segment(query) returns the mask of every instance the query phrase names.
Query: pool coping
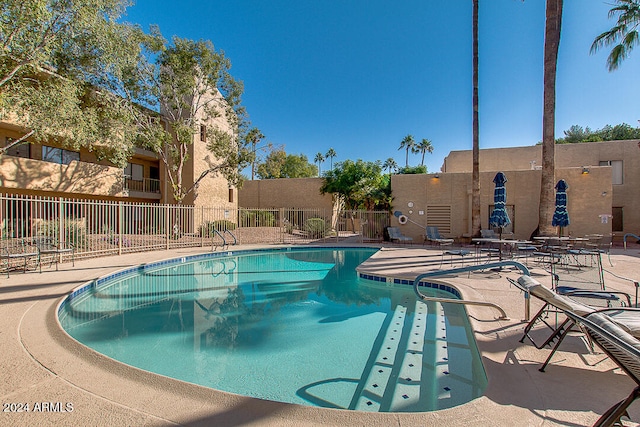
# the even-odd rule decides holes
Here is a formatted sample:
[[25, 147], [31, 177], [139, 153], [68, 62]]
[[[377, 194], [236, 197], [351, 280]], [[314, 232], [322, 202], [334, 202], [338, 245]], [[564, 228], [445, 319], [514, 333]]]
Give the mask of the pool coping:
[[[1, 388], [3, 401], [71, 400], [76, 410], [69, 413], [14, 413], [1, 415], [12, 425], [37, 423], [47, 425], [70, 424], [117, 425], [147, 424], [156, 425], [197, 425], [211, 423], [226, 425], [400, 425], [422, 425], [426, 423], [480, 425], [513, 425], [513, 420], [518, 419], [529, 424], [562, 425], [567, 423], [590, 424], [597, 418], [595, 411], [605, 410], [612, 402], [591, 402], [583, 396], [577, 404], [556, 386], [548, 389], [548, 380], [558, 380], [557, 376], [536, 374], [537, 361], [544, 359], [544, 352], [533, 351], [531, 345], [514, 342], [522, 328], [520, 320], [505, 322], [485, 319], [493, 316], [486, 309], [470, 307], [469, 311], [489, 381], [488, 392], [482, 397], [458, 407], [427, 413], [372, 413], [319, 408], [265, 401], [231, 394], [164, 377], [121, 364], [91, 350], [75, 341], [56, 325], [57, 307], [64, 295], [79, 285], [84, 278], [95, 277], [94, 271], [112, 272], [118, 270], [118, 262], [135, 263], [137, 259], [158, 259], [169, 254], [191, 254], [203, 251], [200, 247], [196, 250], [180, 250], [161, 253], [136, 254], [76, 262], [76, 268], [62, 264], [60, 272], [30, 273], [12, 276], [12, 287], [9, 315], [0, 319], [4, 333], [2, 340], [9, 344], [2, 358], [5, 383]], [[464, 282], [464, 278], [446, 278], [467, 298], [486, 291]], [[522, 312], [521, 301], [513, 301], [509, 311], [513, 317]], [[42, 296], [42, 286], [52, 286], [57, 293]], [[504, 364], [510, 357], [518, 360], [515, 370]], [[496, 292], [507, 294], [508, 287], [502, 284]], [[560, 365], [576, 365], [576, 360], [561, 361]], [[508, 352], [502, 348], [505, 339], [510, 339]], [[33, 283], [34, 289], [20, 289], [21, 283], [26, 288], [28, 283]], [[497, 372], [502, 376], [502, 385], [498, 384]], [[617, 374], [616, 382], [627, 379]], [[523, 390], [523, 383], [529, 383], [531, 387]], [[625, 394], [626, 385], [616, 395]], [[584, 389], [579, 385], [571, 384], [576, 389]], [[505, 370], [508, 383], [504, 383]]]

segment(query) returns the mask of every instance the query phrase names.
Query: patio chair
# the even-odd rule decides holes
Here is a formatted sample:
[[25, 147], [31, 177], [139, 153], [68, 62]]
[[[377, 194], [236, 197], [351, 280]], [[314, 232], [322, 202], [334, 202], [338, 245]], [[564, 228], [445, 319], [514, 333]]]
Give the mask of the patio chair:
[[[588, 298], [584, 302], [590, 305], [601, 306], [603, 302], [601, 298], [597, 297], [589, 299], [589, 292], [594, 291], [596, 292], [607, 291], [605, 284], [605, 273], [610, 274], [622, 280], [632, 282], [638, 288], [638, 281], [617, 275], [608, 271], [603, 268], [601, 253], [597, 251], [576, 250], [578, 251], [569, 251], [561, 256], [557, 261], [550, 264], [550, 270], [552, 277], [554, 291], [561, 294], [571, 294], [575, 298], [579, 296], [581, 299]], [[637, 295], [634, 305], [638, 304]]]
[[71, 254], [72, 265], [75, 266], [75, 247], [70, 244], [58, 243], [54, 238], [46, 236], [43, 236], [34, 238], [34, 244], [38, 250], [40, 263], [40, 273], [42, 268], [42, 261], [44, 256], [50, 256], [49, 268], [55, 261], [56, 267], [56, 272], [58, 269], [58, 263], [62, 261], [62, 256], [66, 254]]
[[[599, 306], [591, 306], [573, 298], [581, 297], [581, 291], [576, 291], [572, 297], [559, 294], [541, 284], [530, 276], [524, 275], [517, 279], [507, 278], [513, 285], [544, 302], [543, 306], [533, 317], [525, 327], [521, 342], [528, 338], [536, 348], [541, 349], [554, 344], [548, 357], [539, 369], [543, 372], [567, 334], [572, 330], [574, 323], [571, 317], [566, 316], [567, 311], [582, 316], [597, 312], [606, 313], [629, 332], [636, 336], [640, 337], [640, 309], [630, 307], [631, 300], [628, 294], [621, 292], [589, 292], [588, 297], [604, 303]], [[541, 323], [551, 330], [551, 334], [543, 341], [534, 338], [532, 331], [536, 325]], [[565, 314], [563, 322], [556, 317]], [[555, 321], [548, 321], [551, 313]]]
[[629, 418], [627, 409], [640, 395], [640, 342], [637, 337], [624, 330], [616, 321], [606, 314], [596, 312], [585, 316], [581, 316], [571, 312], [566, 312], [567, 316], [584, 330], [591, 340], [597, 344], [637, 385], [626, 398], [610, 407], [596, 422], [593, 427], [622, 425], [622, 416]]
[[15, 260], [21, 260], [23, 263], [23, 272], [27, 271], [28, 262], [31, 258], [36, 260], [36, 268], [40, 263], [39, 253], [36, 247], [32, 245], [29, 241], [22, 239], [13, 246], [7, 246], [2, 248], [1, 257], [5, 262], [5, 266], [7, 277], [8, 279], [10, 276], [10, 270], [13, 268], [17, 268], [17, 263], [11, 262]]
[[452, 245], [455, 239], [449, 238], [443, 238], [440, 234], [438, 227], [434, 226], [426, 226], [426, 233], [425, 240], [432, 244], [436, 244], [440, 246]]
[[406, 236], [402, 234], [398, 227], [388, 227], [387, 229], [389, 236], [389, 237], [392, 242], [407, 243], [411, 243], [413, 240], [413, 238]]

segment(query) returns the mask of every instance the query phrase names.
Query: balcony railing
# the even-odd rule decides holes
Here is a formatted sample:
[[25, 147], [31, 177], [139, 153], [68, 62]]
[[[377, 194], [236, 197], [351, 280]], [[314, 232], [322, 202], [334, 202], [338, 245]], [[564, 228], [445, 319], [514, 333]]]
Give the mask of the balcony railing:
[[132, 191], [148, 193], [160, 193], [160, 180], [156, 179], [146, 178], [141, 179], [143, 180], [133, 180], [130, 176], [125, 176], [124, 179], [125, 179], [124, 186], [125, 190]]

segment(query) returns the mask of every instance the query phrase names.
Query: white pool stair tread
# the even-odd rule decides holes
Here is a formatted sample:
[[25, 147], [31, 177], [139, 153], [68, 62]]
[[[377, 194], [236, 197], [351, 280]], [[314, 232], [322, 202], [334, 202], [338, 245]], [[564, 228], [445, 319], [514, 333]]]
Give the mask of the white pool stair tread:
[[379, 412], [383, 397], [388, 386], [401, 337], [407, 309], [403, 305], [398, 305], [394, 312], [392, 320], [387, 330], [380, 350], [376, 358], [375, 362], [356, 405], [355, 409], [363, 411]]
[[[418, 404], [420, 399], [422, 370], [423, 370], [423, 352], [425, 340], [425, 334], [428, 314], [427, 309], [427, 305], [421, 301], [416, 301], [415, 314], [411, 327], [406, 350], [398, 376], [397, 382], [392, 398], [390, 411], [399, 410], [405, 407]], [[437, 303], [435, 307], [441, 307]]]

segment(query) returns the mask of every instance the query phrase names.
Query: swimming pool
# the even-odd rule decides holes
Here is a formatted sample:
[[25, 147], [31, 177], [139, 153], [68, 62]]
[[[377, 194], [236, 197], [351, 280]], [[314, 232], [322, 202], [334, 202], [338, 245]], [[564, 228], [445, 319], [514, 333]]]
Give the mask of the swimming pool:
[[[138, 368], [216, 389], [270, 400], [333, 408], [389, 412], [424, 412], [456, 406], [481, 396], [486, 386], [486, 378], [464, 308], [457, 305], [417, 301], [410, 286], [392, 284], [375, 277], [359, 278], [354, 268], [375, 253], [376, 249], [324, 249], [289, 248], [281, 250], [235, 252], [224, 256], [210, 254], [156, 263], [120, 272], [94, 282], [74, 292], [59, 308], [59, 319], [64, 329], [77, 340], [103, 354]], [[435, 296], [452, 296], [442, 290], [431, 290]]]

